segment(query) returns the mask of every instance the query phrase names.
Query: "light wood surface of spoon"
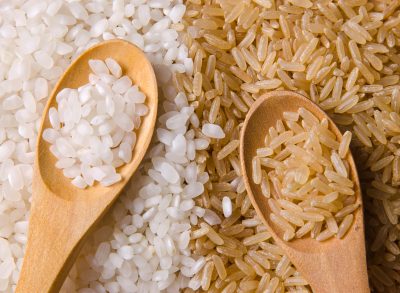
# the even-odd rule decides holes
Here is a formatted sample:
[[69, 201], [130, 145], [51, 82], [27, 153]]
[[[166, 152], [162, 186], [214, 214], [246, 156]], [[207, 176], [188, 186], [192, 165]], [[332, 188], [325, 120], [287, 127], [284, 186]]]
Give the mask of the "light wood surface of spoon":
[[301, 274], [309, 283], [315, 293], [365, 293], [370, 292], [368, 282], [365, 247], [362, 201], [359, 179], [354, 161], [350, 151], [347, 158], [350, 168], [350, 178], [354, 183], [356, 197], [361, 206], [355, 213], [354, 222], [343, 239], [331, 238], [323, 243], [311, 238], [295, 239], [290, 242], [283, 241], [283, 232], [269, 219], [270, 210], [266, 199], [262, 194], [259, 185], [253, 183], [251, 163], [252, 159], [256, 153], [256, 149], [263, 146], [264, 138], [271, 126], [275, 126], [277, 119], [283, 119], [283, 111], [297, 111], [299, 107], [304, 107], [320, 119], [328, 117], [330, 130], [334, 132], [340, 141], [342, 136], [339, 130], [332, 120], [314, 103], [300, 94], [288, 91], [274, 91], [262, 96], [255, 101], [247, 115], [241, 132], [240, 143], [240, 158], [244, 180], [247, 192], [256, 211], [277, 243], [293, 263]]
[[[143, 52], [131, 43], [121, 40], [113, 40], [100, 43], [87, 50], [70, 65], [58, 82], [50, 96], [45, 109], [41, 127], [39, 132], [34, 169], [32, 192], [32, 201], [27, 246], [22, 269], [17, 287], [16, 293], [35, 293], [58, 292], [63, 283], [87, 236], [110, 207], [139, 165], [143, 158], [150, 143], [156, 121], [158, 98], [156, 78], [152, 67]], [[107, 188], [98, 183], [91, 187], [84, 189], [77, 188], [70, 183], [71, 179], [65, 177], [61, 171], [55, 167], [56, 159], [49, 150], [49, 144], [42, 139], [43, 130], [50, 127], [48, 116], [49, 107], [56, 106], [56, 95], [63, 87], [76, 88], [87, 83], [90, 70], [88, 63], [89, 59], [105, 59], [109, 57], [113, 58], [121, 65], [123, 75], [128, 75], [146, 96], [146, 104], [149, 108], [149, 112], [142, 120], [141, 128], [135, 131], [137, 135], [137, 141], [134, 148], [131, 162], [119, 168], [118, 172], [123, 176], [121, 181]]]

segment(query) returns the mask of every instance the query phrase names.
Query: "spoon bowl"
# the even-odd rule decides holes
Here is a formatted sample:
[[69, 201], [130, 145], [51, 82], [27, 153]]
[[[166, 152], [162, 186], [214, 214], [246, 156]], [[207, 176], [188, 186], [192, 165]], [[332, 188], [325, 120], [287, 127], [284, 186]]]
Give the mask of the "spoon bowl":
[[283, 240], [283, 232], [270, 219], [269, 215], [271, 211], [268, 204], [268, 199], [262, 195], [260, 186], [254, 183], [252, 179], [252, 159], [256, 153], [257, 148], [262, 147], [264, 138], [271, 126], [275, 126], [277, 119], [283, 119], [283, 113], [287, 111], [297, 112], [299, 107], [303, 107], [315, 115], [318, 119], [327, 118], [329, 122], [329, 128], [336, 136], [339, 142], [342, 138], [342, 134], [333, 121], [328, 117], [324, 111], [311, 101], [302, 95], [288, 91], [274, 91], [260, 97], [254, 102], [247, 115], [242, 128], [240, 140], [240, 158], [244, 181], [248, 195], [257, 213], [274, 239], [293, 263], [304, 278], [308, 281], [314, 292], [319, 293], [332, 293], [355, 292], [360, 293], [369, 292], [366, 262], [362, 200], [359, 180], [353, 157], [349, 151], [346, 159], [350, 167], [350, 178], [354, 183], [354, 188], [357, 200], [361, 207], [354, 213], [354, 222], [343, 239], [332, 238], [323, 242], [310, 238], [295, 239], [289, 242]]
[[[16, 292], [22, 293], [43, 292], [58, 292], [88, 234], [92, 231], [96, 224], [109, 209], [138, 167], [144, 156], [151, 140], [157, 115], [158, 96], [156, 78], [152, 67], [143, 52], [131, 43], [121, 40], [113, 40], [100, 43], [90, 48], [73, 61], [59, 80], [50, 96], [44, 111], [42, 123], [39, 131], [34, 169], [32, 192], [32, 203], [28, 236], [28, 241], [22, 269]], [[99, 59], [103, 60], [110, 57], [120, 64], [124, 75], [128, 76], [140, 89], [146, 96], [146, 104], [149, 108], [148, 114], [142, 118], [141, 127], [136, 131], [137, 139], [133, 152], [131, 161], [116, 170], [122, 175], [122, 180], [106, 188], [98, 183], [85, 189], [80, 189], [71, 184], [71, 179], [65, 177], [60, 169], [55, 168], [56, 158], [49, 150], [50, 144], [42, 138], [43, 131], [50, 126], [48, 115], [49, 108], [57, 106], [56, 95], [64, 88], [77, 88], [87, 83], [90, 71], [88, 63], [89, 59]]]

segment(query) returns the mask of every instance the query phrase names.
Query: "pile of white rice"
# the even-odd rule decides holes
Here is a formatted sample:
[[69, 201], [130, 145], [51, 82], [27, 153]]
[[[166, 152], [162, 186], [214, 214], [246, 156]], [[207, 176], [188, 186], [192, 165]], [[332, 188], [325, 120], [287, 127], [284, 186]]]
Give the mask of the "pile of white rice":
[[161, 100], [166, 113], [159, 117], [157, 135], [163, 142], [156, 145], [151, 153], [152, 160], [141, 167], [145, 176], [138, 175], [92, 240], [96, 244], [88, 245], [88, 249], [77, 263], [65, 285], [65, 292], [116, 292], [155, 291], [170, 287], [175, 291], [186, 285], [191, 273], [186, 269], [186, 277], [178, 273], [181, 268], [189, 268], [194, 261], [190, 256], [188, 245], [190, 234], [190, 219], [194, 221], [205, 212], [201, 209], [195, 209], [192, 198], [203, 192], [203, 185], [208, 179], [207, 174], [196, 172], [196, 165], [190, 162], [194, 159], [196, 148], [207, 148], [208, 140], [194, 140], [194, 132], [187, 132], [188, 123], [198, 123], [192, 107], [188, 106], [185, 95], [177, 94], [170, 81], [172, 71], [192, 73], [192, 60], [187, 58], [188, 48], [177, 41], [179, 31], [184, 27], [179, 23], [185, 11], [185, 6], [178, 1], [163, 0], [137, 1], [34, 1], [8, 1], [0, 4], [1, 23], [0, 28], [0, 92], [2, 97], [0, 127], [0, 176], [2, 190], [0, 204], [0, 292], [13, 292], [21, 266], [27, 231], [32, 179], [32, 168], [38, 128], [42, 111], [50, 90], [70, 62], [84, 50], [97, 42], [114, 38], [122, 38], [132, 42], [144, 51], [154, 65], [161, 88]]

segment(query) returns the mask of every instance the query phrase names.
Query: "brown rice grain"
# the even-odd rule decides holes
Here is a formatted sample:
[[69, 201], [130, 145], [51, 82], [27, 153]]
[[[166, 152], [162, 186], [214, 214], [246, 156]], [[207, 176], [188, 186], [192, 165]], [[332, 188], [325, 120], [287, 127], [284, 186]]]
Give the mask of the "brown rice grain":
[[221, 292], [222, 293], [234, 293], [236, 291], [237, 285], [235, 281], [232, 281], [226, 286], [225, 287]]
[[338, 233], [337, 231], [336, 237], [340, 239], [344, 237], [344, 236], [348, 231], [351, 226], [351, 225], [353, 222], [354, 217], [353, 214], [350, 214], [346, 216], [341, 223], [340, 222]]

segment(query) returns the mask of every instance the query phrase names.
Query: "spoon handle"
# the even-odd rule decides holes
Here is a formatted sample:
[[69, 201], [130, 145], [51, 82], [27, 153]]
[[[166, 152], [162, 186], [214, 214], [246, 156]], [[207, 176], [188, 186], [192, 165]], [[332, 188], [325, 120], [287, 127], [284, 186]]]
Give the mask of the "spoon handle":
[[106, 194], [98, 199], [85, 197], [78, 200], [71, 200], [67, 197], [60, 197], [53, 193], [45, 184], [39, 175], [33, 184], [33, 195], [30, 219], [29, 223], [28, 242], [26, 250], [22, 269], [17, 286], [16, 293], [58, 293], [69, 271], [77, 257], [87, 235], [91, 233], [95, 226], [112, 204], [114, 200], [112, 194]]
[[16, 291], [17, 293], [48, 292], [58, 292], [61, 287], [76, 256], [79, 249], [79, 241], [82, 236], [82, 226], [77, 230], [79, 224], [71, 219], [79, 219], [74, 214], [78, 212], [71, 203], [54, 195], [47, 189], [41, 188], [40, 194], [34, 191], [33, 196], [34, 198], [31, 210], [28, 238], [28, 242], [23, 265]]

